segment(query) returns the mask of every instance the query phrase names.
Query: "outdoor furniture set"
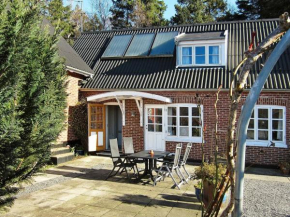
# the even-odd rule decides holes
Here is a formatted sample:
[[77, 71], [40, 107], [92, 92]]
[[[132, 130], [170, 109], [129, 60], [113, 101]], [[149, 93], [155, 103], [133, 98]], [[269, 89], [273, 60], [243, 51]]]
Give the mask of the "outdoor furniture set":
[[[133, 141], [132, 137], [123, 137], [124, 145], [124, 152], [126, 153], [120, 155], [117, 139], [110, 139], [110, 144], [111, 156], [113, 163], [113, 168], [109, 175], [108, 175], [107, 179], [120, 173], [126, 172], [127, 177], [130, 181], [130, 179], [128, 171], [133, 170], [135, 176], [137, 180], [149, 175], [152, 181], [154, 186], [159, 182], [167, 177], [171, 177], [176, 187], [179, 189], [182, 184], [187, 183], [192, 177], [188, 172], [185, 167], [192, 145], [191, 143], [188, 143], [186, 147], [185, 152], [183, 157], [181, 157], [182, 144], [180, 143], [176, 145], [176, 149], [175, 153], [172, 153], [164, 151], [145, 150], [137, 153], [134, 152]], [[145, 164], [145, 170], [140, 170], [136, 164], [143, 163]], [[180, 180], [178, 182], [174, 177], [174, 172]], [[161, 165], [157, 167], [157, 162], [161, 163]], [[155, 171], [157, 175], [153, 176], [153, 171]], [[182, 174], [181, 167], [185, 173], [186, 174]], [[141, 176], [139, 171], [144, 171]], [[114, 170], [117, 168], [117, 171]]]

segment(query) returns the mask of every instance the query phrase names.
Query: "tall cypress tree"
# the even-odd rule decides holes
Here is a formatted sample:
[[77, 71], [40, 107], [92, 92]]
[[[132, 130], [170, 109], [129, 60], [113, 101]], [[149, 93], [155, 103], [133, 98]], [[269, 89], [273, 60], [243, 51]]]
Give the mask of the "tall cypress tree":
[[71, 6], [64, 6], [62, 0], [51, 0], [48, 5], [47, 10], [48, 8], [48, 15], [47, 17], [53, 26], [58, 26], [58, 28], [62, 31], [61, 34], [70, 44], [73, 44], [74, 32], [74, 27], [72, 22], [71, 21], [71, 17], [72, 11], [70, 7]]
[[50, 155], [50, 145], [57, 137], [63, 127], [66, 94], [65, 87], [66, 72], [62, 61], [58, 55], [56, 44], [58, 40], [58, 34], [50, 35], [48, 29], [44, 31], [41, 26], [42, 18], [40, 14], [41, 7], [39, 1], [23, 0], [0, 0], [0, 72], [0, 188], [0, 209], [13, 203], [13, 194], [18, 191], [18, 184], [30, 178], [34, 173], [38, 171], [48, 162]]
[[176, 12], [175, 16], [171, 19], [172, 24], [180, 24], [201, 23], [208, 22], [216, 20], [217, 18], [223, 14], [226, 10], [227, 5], [226, 1], [222, 0], [210, 0], [206, 1], [202, 0], [178, 0], [178, 4], [175, 7]]

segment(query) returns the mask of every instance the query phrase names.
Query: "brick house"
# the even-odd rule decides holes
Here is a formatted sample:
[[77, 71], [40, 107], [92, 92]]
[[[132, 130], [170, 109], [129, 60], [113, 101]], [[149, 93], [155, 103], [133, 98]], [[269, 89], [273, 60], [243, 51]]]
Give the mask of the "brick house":
[[[228, 92], [234, 69], [243, 58], [243, 53], [248, 49], [252, 31], [256, 32], [255, 44], [262, 40], [279, 25], [277, 19], [215, 23], [162, 27], [153, 27], [137, 29], [130, 29], [83, 33], [74, 45], [74, 49], [93, 70], [95, 74], [80, 89], [80, 95], [88, 100], [89, 139], [88, 150], [92, 152], [108, 149], [109, 138], [117, 138], [122, 149], [122, 137], [133, 137], [135, 151], [147, 149], [174, 151], [177, 143], [181, 142], [185, 143], [192, 142], [193, 146], [190, 157], [195, 160], [201, 160], [201, 143], [204, 136], [206, 159], [213, 155], [214, 147], [215, 109], [214, 111], [215, 94], [219, 86], [223, 85], [218, 106], [219, 122], [218, 120], [219, 146], [220, 155], [225, 153], [225, 140], [229, 109], [229, 96]], [[289, 48], [281, 57], [268, 79], [251, 118], [248, 130], [247, 139], [246, 162], [250, 164], [275, 165], [282, 161], [288, 161], [290, 156], [290, 91], [290, 63]], [[263, 65], [266, 57], [262, 57], [256, 64], [248, 78], [247, 89], [251, 87]], [[246, 90], [243, 99], [248, 95]], [[204, 126], [206, 130], [202, 136]]]

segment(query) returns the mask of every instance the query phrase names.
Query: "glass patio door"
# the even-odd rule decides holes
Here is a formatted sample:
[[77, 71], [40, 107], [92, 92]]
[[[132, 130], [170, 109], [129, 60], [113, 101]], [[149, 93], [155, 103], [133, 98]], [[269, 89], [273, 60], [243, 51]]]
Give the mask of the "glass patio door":
[[146, 105], [145, 108], [145, 148], [146, 150], [150, 150], [165, 151], [165, 147], [164, 118], [164, 110], [165, 110], [163, 105]]

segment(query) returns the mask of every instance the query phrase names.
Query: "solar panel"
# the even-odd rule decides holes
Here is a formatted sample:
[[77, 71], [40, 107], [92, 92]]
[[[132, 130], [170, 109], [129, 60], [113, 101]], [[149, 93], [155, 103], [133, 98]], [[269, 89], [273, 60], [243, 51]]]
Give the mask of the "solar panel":
[[135, 35], [127, 51], [125, 56], [147, 56], [150, 50], [155, 34], [153, 33], [149, 34], [139, 34]]
[[165, 55], [173, 55], [175, 45], [174, 38], [174, 37], [178, 35], [178, 32], [164, 32], [162, 33], [157, 33], [156, 37], [154, 41], [150, 55], [150, 56]]
[[117, 35], [119, 36], [114, 36], [113, 38], [106, 49], [102, 56], [103, 57], [122, 57], [124, 54], [127, 48], [129, 43], [130, 43], [132, 36], [133, 35]]

